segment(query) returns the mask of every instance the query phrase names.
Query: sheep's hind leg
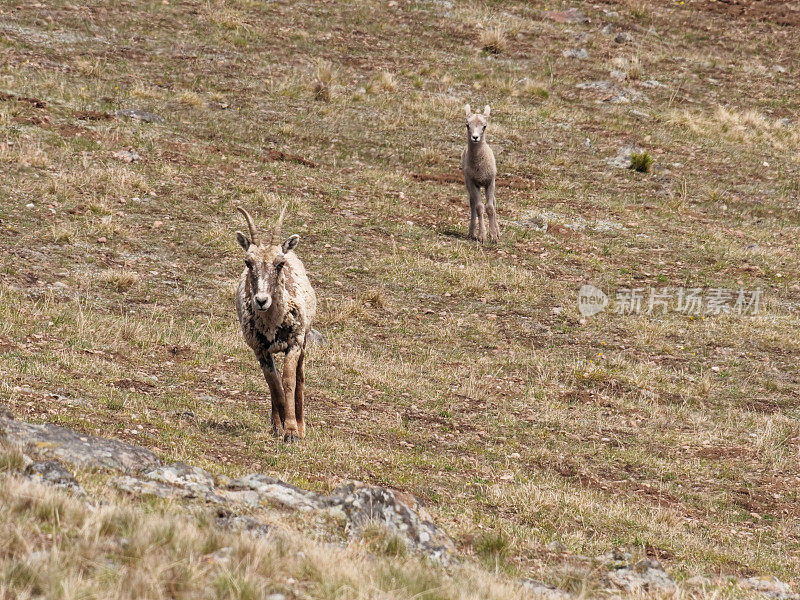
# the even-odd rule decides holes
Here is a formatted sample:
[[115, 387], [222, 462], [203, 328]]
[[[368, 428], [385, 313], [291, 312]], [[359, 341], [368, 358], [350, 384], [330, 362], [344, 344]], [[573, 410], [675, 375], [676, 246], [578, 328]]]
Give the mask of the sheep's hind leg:
[[297, 422], [299, 436], [301, 439], [305, 437], [304, 402], [304, 384], [305, 380], [304, 373], [304, 362], [305, 350], [301, 349], [297, 364], [296, 377], [295, 402], [295, 415]]
[[499, 242], [499, 228], [496, 215], [495, 192], [495, 183], [493, 179], [486, 189], [486, 211], [489, 223], [488, 226], [488, 230], [489, 240], [493, 242]]
[[295, 396], [297, 376], [297, 367], [301, 350], [298, 346], [288, 349], [284, 361], [282, 377], [283, 389], [285, 402], [284, 405], [285, 416], [284, 425], [284, 441], [290, 443], [299, 440], [299, 434], [295, 411]]
[[283, 426], [283, 422], [285, 418], [284, 411], [284, 393], [278, 373], [271, 354], [265, 352], [258, 355], [258, 360], [265, 378], [270, 390], [271, 402], [271, 432], [273, 436], [279, 436]]

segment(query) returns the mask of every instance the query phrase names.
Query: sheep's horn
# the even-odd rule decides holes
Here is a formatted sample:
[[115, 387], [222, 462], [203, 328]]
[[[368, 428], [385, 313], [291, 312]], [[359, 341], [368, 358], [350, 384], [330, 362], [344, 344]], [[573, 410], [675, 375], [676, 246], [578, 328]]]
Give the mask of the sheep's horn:
[[288, 202], [283, 205], [283, 206], [277, 221], [274, 226], [272, 233], [271, 241], [271, 245], [277, 245], [280, 243], [282, 223], [284, 218], [285, 212], [288, 205]]
[[240, 206], [237, 206], [237, 210], [243, 215], [247, 222], [248, 227], [251, 239], [251, 243], [258, 246], [257, 234], [255, 226], [252, 218], [248, 212]]

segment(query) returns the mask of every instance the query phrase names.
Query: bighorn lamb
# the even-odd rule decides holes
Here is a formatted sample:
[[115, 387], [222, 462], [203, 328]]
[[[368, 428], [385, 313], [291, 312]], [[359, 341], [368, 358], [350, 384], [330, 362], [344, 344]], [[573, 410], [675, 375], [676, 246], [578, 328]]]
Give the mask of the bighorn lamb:
[[[305, 436], [304, 405], [304, 362], [306, 341], [316, 312], [316, 296], [308, 278], [303, 264], [294, 252], [299, 240], [296, 234], [281, 242], [281, 227], [285, 206], [267, 243], [261, 243], [252, 218], [245, 209], [237, 207], [247, 221], [250, 237], [237, 230], [236, 235], [237, 242], [246, 252], [245, 260], [246, 268], [241, 276], [236, 295], [236, 307], [244, 338], [256, 355], [270, 390], [272, 434], [279, 436], [282, 428], [285, 442], [293, 442]], [[285, 354], [282, 377], [278, 373], [272, 355], [281, 352]]]
[[486, 203], [485, 210], [489, 223], [488, 230], [489, 240], [495, 242], [499, 240], [499, 229], [496, 218], [495, 199], [495, 186], [496, 168], [495, 159], [492, 151], [485, 139], [485, 133], [490, 113], [490, 106], [486, 104], [483, 114], [473, 114], [469, 104], [465, 104], [467, 135], [467, 147], [463, 150], [461, 161], [465, 183], [469, 197], [471, 214], [468, 238], [484, 242], [486, 238], [486, 229], [484, 221], [484, 206], [481, 200], [481, 188], [485, 188]]

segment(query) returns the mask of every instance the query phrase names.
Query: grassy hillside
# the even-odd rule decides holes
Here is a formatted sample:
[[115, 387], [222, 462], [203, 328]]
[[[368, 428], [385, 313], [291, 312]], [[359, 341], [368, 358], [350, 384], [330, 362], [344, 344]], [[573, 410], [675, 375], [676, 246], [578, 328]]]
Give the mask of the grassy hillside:
[[[230, 475], [263, 470], [324, 492], [348, 477], [409, 491], [421, 497], [464, 554], [512, 576], [553, 578], [564, 558], [547, 547], [557, 539], [572, 553], [596, 555], [617, 544], [660, 559], [677, 575], [771, 573], [788, 580], [800, 574], [798, 471], [800, 384], [800, 139], [795, 12], [785, 3], [662, 2], [639, 0], [572, 5], [534, 1], [263, 1], [27, 2], [7, 0], [0, 11], [0, 394], [15, 415], [136, 442], [171, 460], [184, 460]], [[242, 203], [267, 228], [287, 200], [286, 233], [295, 232], [321, 304], [317, 325], [330, 342], [311, 351], [307, 364], [308, 439], [290, 448], [269, 435], [269, 391], [238, 330], [232, 294], [244, 258], [233, 234], [245, 226], [234, 207]], [[592, 282], [612, 297], [618, 287], [762, 289], [759, 315], [601, 314], [583, 319], [577, 309], [577, 289]], [[481, 246], [467, 240], [468, 203], [458, 173], [465, 103], [493, 105], [488, 137], [497, 155], [501, 243]], [[612, 166], [608, 160], [646, 150], [656, 161], [648, 174]], [[113, 114], [120, 109], [143, 109], [164, 118], [151, 123]], [[577, 6], [589, 22], [562, 11]], [[563, 55], [584, 48], [587, 59]]]

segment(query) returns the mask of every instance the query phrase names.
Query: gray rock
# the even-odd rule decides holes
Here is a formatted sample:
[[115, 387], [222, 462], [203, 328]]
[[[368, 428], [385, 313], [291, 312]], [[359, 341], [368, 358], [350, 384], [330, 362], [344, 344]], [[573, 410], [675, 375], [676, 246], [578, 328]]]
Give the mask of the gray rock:
[[140, 155], [136, 152], [132, 150], [122, 150], [115, 152], [112, 157], [118, 160], [127, 163], [131, 163], [136, 161], [140, 159]]
[[584, 59], [589, 59], [589, 54], [585, 48], [581, 48], [579, 49], [568, 49], [563, 51], [562, 54], [565, 58]]
[[211, 553], [207, 554], [202, 557], [202, 561], [217, 565], [228, 565], [231, 560], [233, 552], [233, 547], [223, 547]]
[[0, 428], [8, 441], [34, 456], [45, 459], [57, 459], [80, 468], [91, 468], [110, 469], [130, 473], [140, 472], [155, 468], [161, 464], [157, 456], [149, 450], [120, 441], [80, 434], [72, 430], [49, 424], [37, 425], [0, 417]]
[[158, 467], [145, 473], [145, 477], [153, 481], [159, 482], [175, 486], [179, 486], [195, 494], [199, 497], [203, 497], [214, 492], [214, 478], [206, 471], [198, 467], [193, 467], [181, 462], [177, 462], [171, 464]]
[[307, 342], [312, 345], [325, 346], [329, 343], [325, 335], [321, 332], [317, 330], [312, 328], [309, 332], [307, 336]]
[[616, 69], [612, 69], [609, 74], [612, 79], [619, 81], [623, 81], [627, 79], [627, 73], [624, 71]]
[[556, 587], [537, 580], [529, 579], [523, 579], [520, 582], [525, 589], [533, 593], [536, 599], [542, 598], [548, 600], [569, 600], [574, 597], [567, 592]]
[[607, 23], [601, 30], [602, 33], [608, 35], [614, 33], [615, 29], [616, 29], [614, 25], [610, 23]]
[[[452, 562], [455, 547], [448, 535], [434, 524], [431, 516], [413, 495], [380, 487], [351, 482], [341, 485], [329, 496], [323, 496], [294, 486], [264, 474], [253, 474], [237, 479], [219, 478], [216, 484], [211, 474], [200, 468], [180, 463], [162, 465], [153, 452], [120, 441], [81, 435], [68, 429], [52, 425], [35, 425], [0, 417], [0, 428], [7, 440], [39, 456], [54, 457], [81, 467], [114, 469], [123, 473], [110, 480], [117, 488], [132, 494], [149, 494], [164, 498], [191, 499], [199, 498], [222, 506], [216, 516], [219, 527], [244, 531], [261, 536], [270, 532], [270, 527], [249, 516], [235, 515], [228, 506], [263, 507], [271, 504], [295, 511], [323, 511], [342, 520], [352, 536], [359, 535], [367, 524], [377, 522], [401, 538], [409, 549], [446, 564]], [[55, 485], [77, 486], [75, 479], [56, 462], [29, 464], [30, 474]]]
[[286, 600], [286, 596], [283, 594], [278, 593], [274, 593], [266, 597], [266, 600]]
[[558, 540], [554, 540], [548, 543], [546, 547], [548, 551], [561, 553], [566, 552], [567, 548], [563, 543]]
[[611, 570], [605, 575], [605, 580], [613, 586], [631, 593], [645, 592], [650, 593], [671, 594], [677, 591], [677, 585], [658, 560], [648, 559], [637, 562], [633, 565]]
[[778, 600], [796, 600], [800, 598], [800, 594], [795, 593], [789, 585], [779, 580], [773, 576], [758, 576], [740, 579], [738, 582], [740, 588], [757, 592], [763, 597]]
[[55, 461], [38, 461], [28, 464], [24, 471], [24, 475], [33, 481], [67, 490], [80, 496], [85, 496], [85, 492], [73, 475], [66, 470], [61, 464]]
[[666, 86], [657, 80], [653, 79], [649, 79], [649, 80], [644, 81], [640, 84], [644, 87], [649, 88], [653, 88], [666, 87]]
[[162, 117], [146, 111], [138, 109], [121, 109], [114, 113], [116, 116], [127, 117], [132, 119], [149, 123], [162, 123], [165, 121]]
[[582, 90], [605, 91], [610, 91], [614, 89], [614, 85], [611, 81], [599, 80], [597, 81], [593, 81], [580, 83], [576, 85], [577, 88]]
[[623, 146], [615, 157], [607, 158], [605, 162], [609, 167], [626, 169], [630, 168], [632, 164], [631, 159], [631, 154], [641, 152], [641, 149], [633, 146]]
[[447, 534], [435, 525], [430, 515], [413, 495], [406, 493], [393, 491], [386, 488], [368, 485], [358, 482], [349, 482], [338, 487], [326, 501], [329, 506], [340, 508], [346, 516], [352, 534], [357, 534], [369, 523], [377, 522], [385, 526], [387, 530], [398, 535], [406, 544], [409, 549], [423, 554], [443, 564], [452, 562], [455, 549], [454, 544]]
[[[264, 474], [251, 474], [244, 477], [232, 480], [221, 492], [222, 496], [231, 499], [236, 497], [235, 492], [254, 492], [257, 496], [257, 502], [261, 504], [274, 503], [290, 509], [301, 510], [321, 509], [325, 507], [325, 501], [318, 494], [298, 488], [289, 484]], [[252, 495], [243, 497], [253, 498]], [[229, 492], [234, 492], [233, 496]], [[242, 502], [248, 504], [251, 502]]]
[[633, 41], [633, 37], [630, 33], [626, 32], [620, 32], [615, 36], [614, 41], [620, 44], [631, 42]]
[[273, 528], [248, 515], [238, 515], [226, 509], [219, 509], [217, 513], [215, 523], [219, 528], [237, 532], [245, 532], [256, 537], [264, 537], [271, 533]]
[[111, 484], [121, 490], [136, 495], [153, 495], [158, 497], [167, 499], [184, 498], [188, 499], [197, 497], [195, 492], [177, 486], [133, 476], [125, 475], [121, 475], [111, 479]]

